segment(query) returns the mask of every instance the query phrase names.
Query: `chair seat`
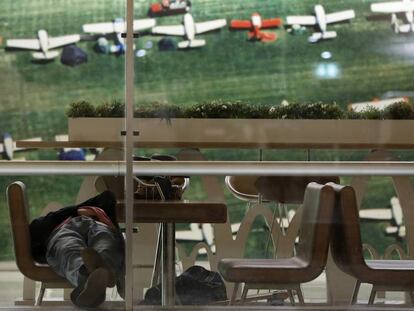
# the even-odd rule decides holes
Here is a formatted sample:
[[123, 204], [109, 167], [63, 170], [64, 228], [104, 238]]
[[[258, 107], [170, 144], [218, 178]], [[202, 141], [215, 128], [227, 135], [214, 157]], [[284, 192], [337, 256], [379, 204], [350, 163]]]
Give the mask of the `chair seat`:
[[366, 260], [366, 263], [368, 267], [375, 270], [376, 269], [391, 270], [410, 270], [414, 271], [414, 260]]
[[[283, 283], [288, 284], [293, 283], [297, 283], [299, 278], [302, 282], [304, 276], [308, 273], [308, 264], [303, 260], [297, 257], [290, 257], [292, 258], [276, 259], [222, 259], [219, 263], [218, 269], [226, 281], [235, 282], [258, 283], [275, 283], [276, 279], [278, 283]], [[300, 273], [301, 270], [304, 273]]]

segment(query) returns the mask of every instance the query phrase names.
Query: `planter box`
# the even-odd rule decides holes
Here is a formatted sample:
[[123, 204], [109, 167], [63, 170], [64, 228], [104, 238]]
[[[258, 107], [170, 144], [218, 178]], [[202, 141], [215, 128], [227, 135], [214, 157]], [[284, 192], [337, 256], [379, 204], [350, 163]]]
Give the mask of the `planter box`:
[[[158, 146], [163, 147], [245, 148], [281, 148], [285, 147], [308, 148], [397, 148], [406, 149], [414, 146], [414, 120], [286, 120], [264, 119], [172, 119], [168, 122], [160, 119], [135, 119], [136, 125], [134, 129], [141, 133], [137, 139], [138, 145], [152, 147]], [[121, 142], [124, 138], [119, 134], [124, 128], [124, 118], [78, 118], [69, 120], [69, 141]]]

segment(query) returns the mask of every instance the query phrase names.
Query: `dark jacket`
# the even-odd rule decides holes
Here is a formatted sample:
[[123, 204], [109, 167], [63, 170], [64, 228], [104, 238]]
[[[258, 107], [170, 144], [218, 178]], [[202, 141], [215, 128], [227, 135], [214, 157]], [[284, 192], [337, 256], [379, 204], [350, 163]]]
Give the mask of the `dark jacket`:
[[32, 255], [35, 261], [42, 263], [47, 263], [45, 258], [48, 238], [55, 228], [65, 220], [70, 217], [74, 217], [78, 216], [77, 209], [83, 206], [93, 206], [101, 208], [111, 220], [116, 227], [119, 228], [116, 215], [116, 200], [114, 195], [111, 191], [106, 191], [84, 202], [77, 205], [65, 207], [53, 212], [48, 213], [47, 215], [36, 218], [29, 225], [31, 240], [31, 245]]

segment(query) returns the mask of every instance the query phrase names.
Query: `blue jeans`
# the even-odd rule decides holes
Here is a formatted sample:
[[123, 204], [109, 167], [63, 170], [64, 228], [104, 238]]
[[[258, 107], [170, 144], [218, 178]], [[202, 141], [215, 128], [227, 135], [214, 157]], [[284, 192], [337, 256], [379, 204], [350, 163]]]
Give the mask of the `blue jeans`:
[[81, 250], [87, 247], [93, 248], [99, 254], [106, 266], [116, 277], [118, 286], [124, 284], [124, 243], [122, 234], [117, 230], [113, 230], [106, 225], [86, 216], [79, 216], [73, 218], [66, 224], [52, 233], [47, 244], [47, 248], [46, 259], [48, 263], [56, 273], [65, 278], [76, 287], [83, 284], [88, 276], [81, 255]]

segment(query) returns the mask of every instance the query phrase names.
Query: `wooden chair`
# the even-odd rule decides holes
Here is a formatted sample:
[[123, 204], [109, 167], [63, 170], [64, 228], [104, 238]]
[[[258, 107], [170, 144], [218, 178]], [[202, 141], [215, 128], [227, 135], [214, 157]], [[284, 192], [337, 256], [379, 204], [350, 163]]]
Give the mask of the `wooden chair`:
[[335, 195], [335, 200], [334, 219], [331, 244], [331, 251], [335, 264], [344, 272], [357, 279], [352, 298], [350, 303], [355, 305], [361, 283], [368, 283], [373, 285], [368, 304], [373, 304], [377, 291], [401, 291], [408, 292], [412, 303], [414, 302], [414, 260], [364, 260], [361, 238], [359, 216], [355, 192], [352, 187], [333, 184], [328, 184], [334, 189]]
[[41, 305], [46, 288], [72, 288], [73, 286], [63, 278], [58, 275], [51, 269], [49, 265], [36, 262], [33, 258], [31, 252], [31, 243], [29, 227], [29, 207], [27, 199], [25, 183], [18, 181], [11, 184], [7, 187], [7, 199], [9, 208], [16, 263], [21, 273], [28, 278], [32, 280], [41, 282], [41, 287], [36, 302], [37, 306]]
[[301, 227], [296, 255], [290, 258], [274, 259], [222, 259], [219, 263], [219, 270], [223, 277], [226, 281], [236, 283], [230, 302], [230, 304], [234, 304], [240, 283], [245, 283], [241, 299], [243, 304], [249, 289], [287, 289], [288, 291], [291, 303], [294, 304], [293, 294], [292, 290], [296, 290], [298, 294], [300, 304], [304, 304], [304, 300], [300, 287], [300, 283], [308, 282], [314, 279], [321, 274], [326, 264], [329, 242], [334, 200], [334, 194], [332, 190], [329, 186], [325, 186], [315, 183], [310, 183], [306, 188], [304, 200]]

